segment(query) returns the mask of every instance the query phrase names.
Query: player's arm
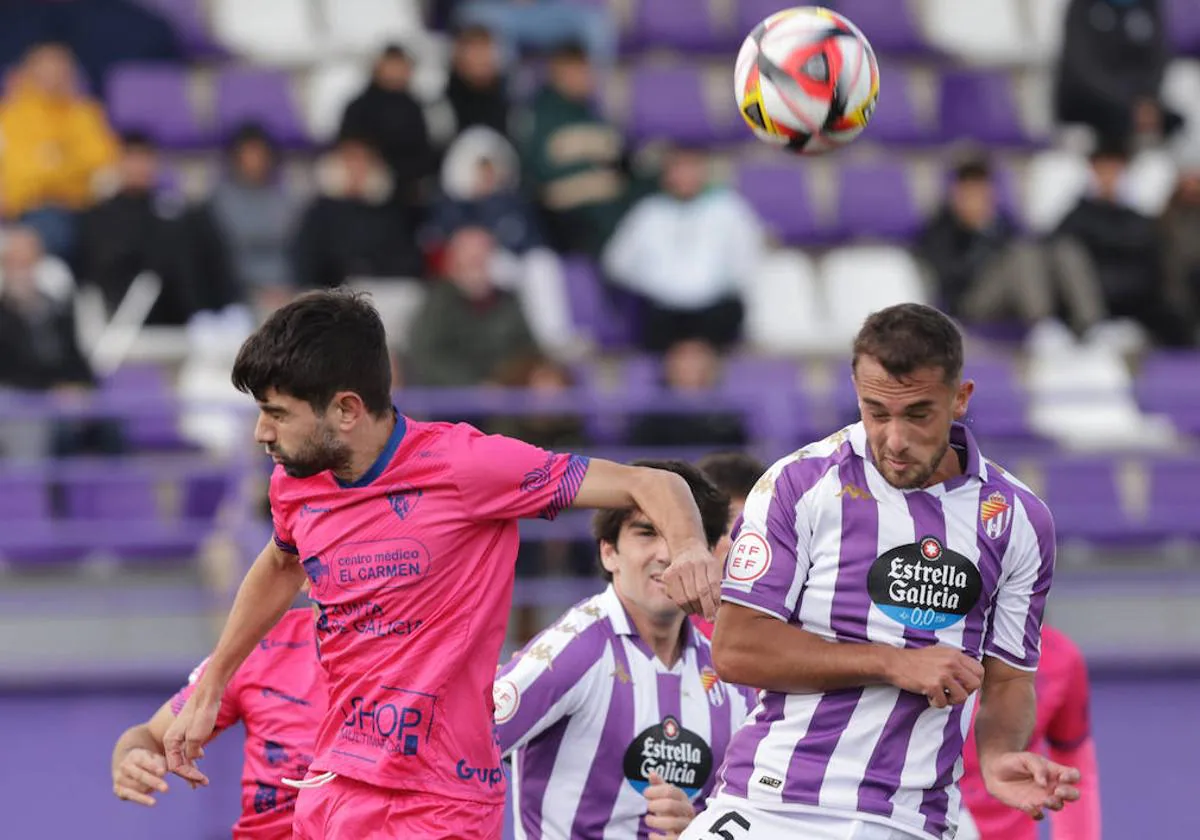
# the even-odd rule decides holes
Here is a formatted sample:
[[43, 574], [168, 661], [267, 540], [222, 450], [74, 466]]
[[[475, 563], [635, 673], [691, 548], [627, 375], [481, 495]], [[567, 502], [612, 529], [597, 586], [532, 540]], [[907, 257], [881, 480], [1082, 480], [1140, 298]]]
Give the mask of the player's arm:
[[278, 540], [272, 540], [254, 562], [239, 588], [230, 614], [216, 646], [192, 693], [170, 726], [164, 738], [168, 769], [186, 778], [193, 772], [198, 773], [193, 762], [202, 755], [202, 746], [211, 736], [216, 725], [224, 692], [238, 669], [257, 644], [280, 619], [290, 606], [305, 580], [305, 572], [295, 556], [279, 544]]
[[1101, 816], [1098, 763], [1090, 723], [1090, 682], [1085, 660], [1081, 652], [1065, 637], [1058, 635], [1055, 641], [1064, 647], [1065, 658], [1069, 661], [1065, 691], [1060, 702], [1047, 723], [1046, 734], [1050, 759], [1057, 763], [1078, 769], [1081, 777], [1077, 785], [1081, 794], [1077, 803], [1051, 816], [1053, 840], [1099, 840], [1101, 833]]
[[626, 465], [593, 458], [573, 502], [574, 507], [591, 508], [612, 508], [635, 507], [642, 511], [666, 540], [672, 559], [671, 566], [663, 577], [673, 600], [688, 611], [714, 618], [719, 602], [722, 564], [708, 548], [700, 515], [689, 487], [682, 477], [669, 471]]
[[174, 717], [169, 702], [163, 704], [149, 720], [131, 727], [121, 734], [114, 747], [111, 765], [114, 793], [118, 798], [146, 806], [155, 805], [154, 793], [167, 793], [168, 785], [164, 778], [167, 772], [162, 738]]

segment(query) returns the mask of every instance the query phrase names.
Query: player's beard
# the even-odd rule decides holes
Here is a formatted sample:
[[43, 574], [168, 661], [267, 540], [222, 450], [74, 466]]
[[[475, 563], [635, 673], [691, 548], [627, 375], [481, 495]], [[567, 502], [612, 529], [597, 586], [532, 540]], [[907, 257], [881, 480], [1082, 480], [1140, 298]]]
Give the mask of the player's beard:
[[[915, 472], [905, 476], [901, 481], [886, 463], [886, 454], [882, 457], [876, 456], [876, 463], [881, 466], [880, 471], [888, 482], [898, 489], [905, 490], [923, 488], [934, 475], [950, 447], [949, 439], [945, 444], [938, 450], [931, 460], [924, 464]], [[909, 464], [910, 470], [913, 465]]]
[[287, 475], [293, 478], [307, 478], [328, 470], [336, 473], [345, 471], [350, 463], [350, 452], [348, 446], [337, 439], [332, 430], [327, 426], [321, 425], [312, 438], [302, 444], [293, 455], [275, 447], [269, 450], [277, 459]]

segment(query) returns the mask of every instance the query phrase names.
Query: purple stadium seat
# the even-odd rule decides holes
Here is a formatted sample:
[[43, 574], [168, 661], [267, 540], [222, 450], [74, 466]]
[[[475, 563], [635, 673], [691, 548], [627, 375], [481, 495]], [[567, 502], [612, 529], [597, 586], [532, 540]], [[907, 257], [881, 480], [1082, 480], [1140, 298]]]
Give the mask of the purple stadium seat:
[[882, 86], [876, 109], [863, 136], [867, 140], [891, 144], [912, 145], [928, 144], [937, 141], [937, 133], [918, 112], [912, 97], [908, 79], [902, 67], [881, 67], [881, 78], [887, 81]]
[[939, 111], [941, 130], [944, 140], [970, 140], [991, 145], [1008, 146], [1025, 146], [1031, 144], [1031, 139], [1023, 127], [1016, 99], [1008, 76], [1002, 71], [957, 70], [948, 72], [941, 79]]
[[596, 268], [589, 260], [581, 258], [568, 258], [564, 263], [564, 276], [572, 317], [577, 327], [589, 334], [603, 349], [612, 350], [627, 347], [631, 343], [633, 320], [628, 313], [615, 313]]
[[1096, 543], [1111, 544], [1137, 540], [1146, 533], [1132, 521], [1122, 506], [1118, 492], [1114, 460], [1109, 457], [1048, 457], [1043, 462], [1045, 480], [1043, 498], [1053, 512], [1057, 533], [1060, 539], [1078, 539]]
[[141, 475], [121, 475], [117, 469], [112, 477], [105, 479], [92, 476], [68, 478], [64, 489], [65, 511], [68, 518], [92, 520], [149, 521], [157, 520], [158, 503], [153, 478]]
[[632, 30], [635, 44], [642, 48], [667, 47], [688, 51], [714, 50], [725, 47], [728, 40], [719, 29], [705, 0], [697, 0], [687, 14], [681, 14], [678, 0], [641, 0], [637, 3]]
[[1200, 392], [1194, 387], [1181, 387], [1181, 383], [1194, 383], [1200, 380], [1200, 353], [1190, 352], [1160, 352], [1147, 357], [1137, 374], [1134, 387], [1139, 406], [1146, 412], [1167, 415], [1182, 432], [1195, 434], [1200, 433]]
[[[49, 518], [49, 499], [46, 485], [42, 477], [34, 475], [23, 475], [17, 472], [0, 475], [0, 521], [7, 523], [40, 521]], [[11, 526], [6, 523], [5, 528]]]
[[1166, 0], [1165, 9], [1168, 37], [1175, 52], [1181, 54], [1200, 55], [1200, 6], [1193, 0]]
[[630, 88], [632, 92], [629, 119], [629, 130], [634, 139], [640, 142], [657, 139], [665, 139], [685, 143], [707, 144], [741, 135], [745, 129], [731, 120], [720, 126], [715, 125], [710, 115], [704, 92], [702, 76], [697, 68], [680, 66], [660, 67], [639, 67], [630, 74]]
[[185, 478], [182, 514], [186, 519], [212, 520], [232, 487], [231, 476], [222, 474], [212, 475], [199, 474]]
[[908, 239], [914, 235], [922, 221], [918, 212], [907, 173], [902, 164], [894, 163], [845, 164], [839, 171], [837, 185], [838, 206], [836, 227], [839, 235], [852, 239]]
[[224, 71], [217, 79], [215, 109], [217, 131], [220, 138], [226, 138], [242, 124], [249, 121], [260, 123], [277, 143], [289, 147], [304, 147], [310, 143], [292, 92], [290, 78], [286, 72], [267, 69], [235, 68]]
[[1197, 471], [1200, 471], [1200, 461], [1193, 457], [1177, 457], [1168, 459], [1151, 461], [1147, 465], [1150, 487], [1147, 511], [1146, 526], [1165, 537], [1185, 536], [1192, 538], [1200, 538], [1200, 517], [1196, 517], [1195, 494]]
[[859, 28], [871, 43], [878, 55], [914, 55], [931, 53], [931, 49], [926, 43], [908, 0], [837, 0], [829, 6], [850, 20]]
[[188, 71], [170, 65], [126, 64], [115, 67], [108, 77], [107, 101], [108, 113], [114, 127], [120, 131], [141, 131], [165, 146], [179, 148], [192, 148], [206, 144], [211, 139], [210, 134], [200, 123], [189, 99]]
[[762, 21], [769, 16], [789, 6], [789, 4], [780, 0], [738, 0], [734, 5], [736, 15], [735, 19], [736, 39], [734, 43], [739, 45], [750, 32]]
[[811, 244], [828, 238], [829, 231], [822, 226], [816, 217], [806, 172], [799, 164], [744, 162], [737, 167], [735, 183], [739, 191], [756, 212], [773, 235], [786, 244]]
[[228, 57], [228, 53], [214, 40], [207, 25], [203, 8], [203, 0], [138, 0], [142, 5], [161, 14], [172, 26], [188, 54], [199, 59], [215, 59]]
[[154, 364], [128, 364], [109, 375], [101, 382], [101, 395], [119, 408], [132, 403], [136, 406], [121, 411], [126, 438], [135, 450], [177, 450], [189, 448], [178, 431], [178, 412], [171, 383], [164, 369]]

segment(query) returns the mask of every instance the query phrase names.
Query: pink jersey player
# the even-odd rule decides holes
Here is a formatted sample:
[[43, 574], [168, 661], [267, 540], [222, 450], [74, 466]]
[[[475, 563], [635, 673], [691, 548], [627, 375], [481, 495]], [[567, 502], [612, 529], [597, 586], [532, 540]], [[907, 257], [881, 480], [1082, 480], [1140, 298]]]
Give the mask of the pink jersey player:
[[[291, 610], [261, 642], [240, 668], [223, 696], [213, 736], [242, 721], [246, 733], [242, 779], [242, 814], [233, 828], [233, 840], [286, 840], [291, 837], [297, 790], [286, 785], [285, 779], [303, 779], [312, 760], [315, 731], [325, 712], [327, 692], [315, 649], [314, 616], [309, 608]], [[188, 681], [147, 723], [129, 729], [119, 740], [114, 753], [114, 790], [120, 798], [151, 805], [153, 792], [166, 790], [162, 775], [166, 770], [162, 747], [162, 734], [191, 694], [207, 663], [207, 659], [193, 671]]]
[[[1053, 760], [1079, 769], [1082, 776], [1080, 800], [1072, 807], [1051, 815], [1054, 840], [1097, 840], [1100, 836], [1100, 813], [1097, 765], [1089, 718], [1089, 686], [1085, 660], [1075, 644], [1061, 631], [1047, 625], [1042, 629], [1042, 653], [1037, 675], [1037, 716], [1031, 743], [1034, 750], [1048, 752]], [[964, 806], [969, 813], [981, 840], [1037, 840], [1037, 824], [1019, 811], [1006, 807], [988, 794], [979, 771], [973, 728], [964, 750], [964, 774], [960, 782]]]
[[208, 667], [165, 738], [169, 769], [188, 778], [195, 774], [200, 745], [215, 724], [220, 696], [234, 670], [307, 578], [320, 613], [316, 626], [329, 687], [329, 708], [317, 731], [314, 759], [297, 801], [294, 834], [297, 840], [371, 840], [375, 838], [499, 838], [506, 789], [493, 729], [492, 681], [510, 610], [520, 517], [553, 517], [565, 507], [639, 507], [665, 537], [674, 559], [663, 578], [677, 604], [714, 614], [721, 572], [708, 549], [698, 511], [686, 482], [673, 473], [548, 452], [509, 438], [484, 435], [468, 425], [414, 421], [391, 404], [391, 368], [383, 326], [375, 309], [359, 293], [312, 292], [279, 309], [243, 344], [233, 369], [234, 385], [256, 397], [260, 412], [254, 435], [278, 464], [269, 489], [276, 535], [247, 574]]

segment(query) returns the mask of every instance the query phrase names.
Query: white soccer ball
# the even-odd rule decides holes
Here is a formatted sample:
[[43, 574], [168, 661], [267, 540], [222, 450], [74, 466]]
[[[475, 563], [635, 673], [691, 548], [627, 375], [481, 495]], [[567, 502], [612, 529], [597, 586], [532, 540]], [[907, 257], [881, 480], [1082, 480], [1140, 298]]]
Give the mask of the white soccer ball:
[[735, 64], [735, 95], [740, 113], [758, 138], [797, 154], [818, 154], [846, 145], [862, 133], [875, 110], [879, 89], [879, 70], [873, 49], [862, 33], [846, 18], [823, 7], [800, 7], [781, 10], [759, 23], [743, 42]]

